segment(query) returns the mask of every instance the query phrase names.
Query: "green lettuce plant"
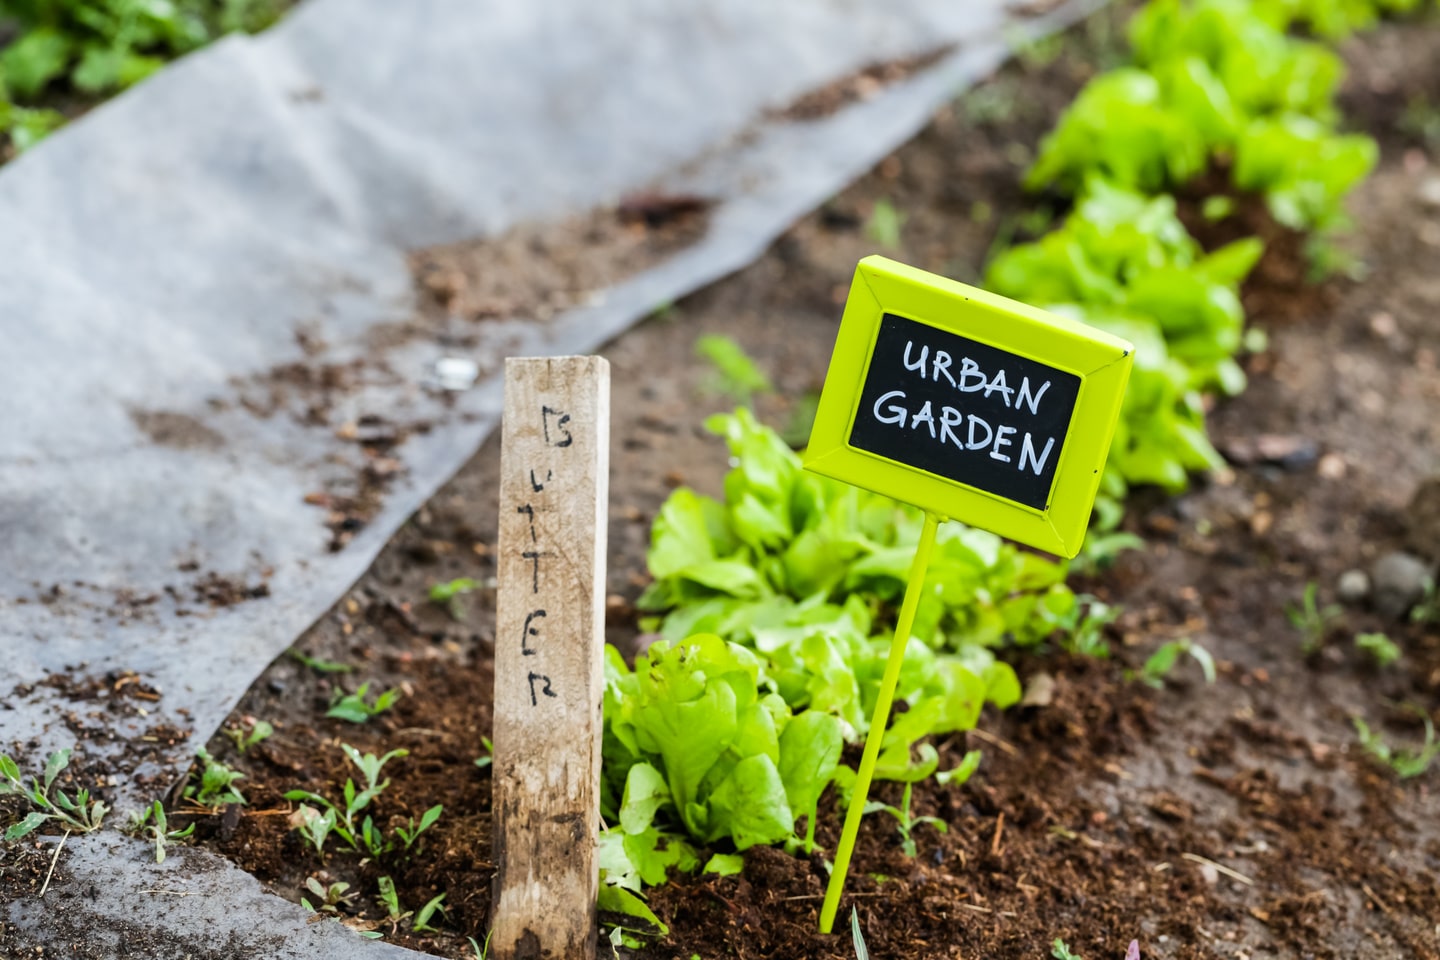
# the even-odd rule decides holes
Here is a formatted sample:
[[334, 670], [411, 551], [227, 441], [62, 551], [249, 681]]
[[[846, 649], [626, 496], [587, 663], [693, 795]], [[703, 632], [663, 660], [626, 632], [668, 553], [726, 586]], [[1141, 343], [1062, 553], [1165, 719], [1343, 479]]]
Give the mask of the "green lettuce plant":
[[[1210, 95], [1204, 105], [1180, 97], [1170, 100], [1178, 110], [1212, 109], [1235, 120], [1289, 112], [1329, 121], [1335, 119], [1334, 95], [1345, 70], [1339, 57], [1323, 45], [1286, 36], [1284, 20], [1269, 15], [1251, 0], [1151, 0], [1133, 18], [1128, 31], [1135, 60], [1143, 68], [1164, 72], [1173, 64], [1185, 64], [1194, 69], [1203, 68], [1217, 83], [1203, 82]], [[1223, 138], [1212, 145], [1225, 146]]]
[[[1261, 194], [1278, 221], [1294, 229], [1330, 232], [1345, 225], [1342, 199], [1374, 166], [1377, 148], [1370, 138], [1336, 133], [1334, 95], [1343, 76], [1343, 62], [1324, 45], [1287, 36], [1285, 29], [1298, 21], [1314, 22], [1337, 4], [1308, 4], [1295, 0], [1258, 3], [1246, 0], [1151, 0], [1132, 19], [1129, 32], [1136, 64], [1102, 74], [1087, 84], [1043, 144], [1026, 180], [1027, 187], [1077, 193], [1098, 174], [1126, 188], [1152, 194], [1184, 185], [1214, 163], [1231, 166], [1233, 188]], [[1363, 22], [1350, 14], [1336, 14], [1338, 21]]]
[[233, 31], [256, 32], [273, 22], [290, 0], [7, 0], [2, 10], [17, 34], [0, 51], [0, 135], [7, 135], [16, 152], [24, 151], [65, 122], [65, 116], [38, 103], [50, 88], [65, 87], [89, 95], [107, 95], [137, 83], [171, 60]]
[[1224, 463], [1206, 436], [1202, 392], [1213, 389], [1233, 396], [1245, 388], [1245, 375], [1234, 359], [1242, 345], [1245, 319], [1237, 288], [1263, 252], [1258, 239], [1242, 239], [1206, 255], [1179, 220], [1173, 196], [1150, 197], [1092, 177], [1070, 215], [1059, 228], [1039, 240], [1004, 251], [989, 266], [984, 282], [989, 290], [1035, 303], [1122, 336], [1136, 346], [1135, 363], [1102, 485], [1101, 528], [1118, 521], [1119, 504], [1131, 484], [1156, 484], [1174, 492], [1186, 488], [1189, 472], [1218, 468]]
[[1279, 26], [1300, 25], [1317, 36], [1330, 40], [1341, 40], [1356, 32], [1371, 28], [1383, 15], [1411, 13], [1422, 8], [1427, 0], [1254, 0], [1257, 12]]
[[[692, 844], [775, 845], [814, 850], [815, 813], [822, 791], [834, 781], [843, 805], [855, 773], [838, 762], [842, 745], [865, 737], [922, 518], [915, 508], [802, 470], [797, 455], [744, 408], [708, 423], [727, 440], [735, 465], [727, 476], [723, 502], [681, 488], [666, 501], [653, 525], [649, 565], [655, 581], [638, 602], [651, 615], [642, 626], [659, 636], [630, 669], [612, 647], [607, 653], [602, 811], [612, 825], [607, 883], [627, 889], [662, 881], [668, 869], [697, 869], [699, 861]], [[1064, 583], [1066, 567], [1010, 546], [992, 535], [951, 522], [941, 529], [896, 692], [907, 706], [884, 734], [876, 776], [911, 783], [935, 774], [940, 757], [926, 737], [974, 728], [986, 702], [1004, 708], [1018, 701], [1021, 688], [1012, 668], [996, 658], [992, 649], [1006, 643], [1033, 645], [1088, 623], [1089, 611]], [[947, 776], [960, 783], [976, 768], [976, 754]]]
[[[852, 742], [864, 737], [922, 520], [919, 511], [866, 491], [803, 471], [796, 455], [771, 431], [744, 410], [710, 420], [711, 429], [724, 433], [737, 466], [727, 476], [724, 502], [678, 489], [662, 508], [653, 528], [649, 564], [656, 581], [639, 601], [641, 608], [661, 613], [643, 624], [673, 643], [697, 633], [712, 633], [756, 652], [771, 686], [793, 710], [821, 710], [840, 719], [843, 736]], [[950, 522], [940, 530], [896, 694], [909, 708], [888, 733], [878, 775], [894, 777], [911, 768], [910, 746], [926, 736], [973, 728], [986, 701], [1003, 708], [1019, 700], [1019, 684], [1011, 668], [995, 658], [992, 649], [1006, 643], [1030, 646], [1082, 627], [1090, 612], [1064, 583], [1065, 565], [1021, 551], [988, 533]]]
[[20, 36], [0, 53], [0, 65], [16, 95], [33, 96], [52, 82], [66, 77], [79, 91], [102, 93], [127, 86], [151, 74], [167, 59], [189, 52], [232, 30], [255, 31], [268, 25], [278, 16], [282, 4], [275, 0], [9, 0], [5, 12], [16, 20]]
[[1236, 187], [1264, 195], [1269, 210], [1278, 222], [1295, 230], [1332, 232], [1350, 225], [1343, 207], [1344, 197], [1369, 174], [1378, 160], [1378, 146], [1369, 136], [1337, 134], [1318, 121], [1302, 115], [1290, 114], [1251, 121], [1242, 131], [1236, 143], [1233, 176]]
[[[863, 683], [872, 646], [887, 648], [894, 610], [900, 601], [923, 520], [918, 509], [802, 470], [798, 456], [772, 431], [742, 409], [709, 419], [707, 426], [725, 437], [736, 465], [726, 477], [723, 503], [681, 487], [665, 502], [653, 526], [648, 565], [655, 580], [638, 601], [640, 609], [657, 614], [643, 624], [673, 643], [695, 633], [714, 633], [761, 651], [769, 661], [767, 669], [783, 669], [806, 657], [805, 640], [819, 634], [838, 640], [833, 652]], [[941, 528], [911, 640], [938, 653], [953, 654], [1005, 687], [1014, 682], [985, 650], [1009, 642], [1029, 646], [1077, 625], [1085, 611], [1064, 582], [1067, 566], [1019, 550], [993, 535], [952, 522]], [[782, 683], [782, 691], [797, 707], [808, 701]], [[848, 734], [863, 735], [864, 719], [857, 716]]]
[[11, 99], [4, 82], [4, 74], [0, 71], [0, 135], [8, 135], [16, 152], [22, 152], [37, 143], [64, 122], [64, 116], [55, 110], [41, 108], [27, 108], [14, 103]]
[[1098, 174], [1126, 187], [1155, 193], [1173, 184], [1186, 182], [1204, 170], [1211, 145], [1205, 134], [1209, 124], [1192, 122], [1193, 118], [1174, 110], [1155, 74], [1132, 66], [1105, 73], [1088, 83], [1062, 117], [1055, 130], [1041, 141], [1038, 157], [1026, 175], [1025, 184], [1028, 189], [1055, 189], [1068, 195], [1079, 190], [1088, 176]]
[[[679, 843], [662, 842], [658, 824], [674, 825], [701, 842], [731, 841], [738, 850], [790, 841], [812, 848], [818, 798], [837, 770], [842, 744], [839, 719], [815, 709], [796, 714], [762, 677], [760, 659], [751, 651], [712, 634], [695, 636], [675, 645], [657, 640], [630, 670], [612, 648], [607, 648], [602, 810], [622, 827], [625, 849], [648, 884], [689, 855]], [[800, 815], [810, 820], [804, 842], [793, 836]]]

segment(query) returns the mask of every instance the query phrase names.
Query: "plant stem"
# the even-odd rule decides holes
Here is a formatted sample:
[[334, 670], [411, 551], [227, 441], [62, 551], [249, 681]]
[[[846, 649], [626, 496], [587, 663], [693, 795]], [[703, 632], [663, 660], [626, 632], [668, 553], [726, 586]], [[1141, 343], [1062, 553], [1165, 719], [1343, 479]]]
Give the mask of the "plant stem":
[[819, 932], [829, 934], [832, 930], [876, 764], [886, 728], [894, 695], [940, 520], [937, 515], [927, 512], [910, 574], [868, 733], [820, 916]]
[[58, 844], [53, 856], [43, 884], [38, 896], [42, 900], [49, 886], [60, 854], [71, 832], [67, 829]]

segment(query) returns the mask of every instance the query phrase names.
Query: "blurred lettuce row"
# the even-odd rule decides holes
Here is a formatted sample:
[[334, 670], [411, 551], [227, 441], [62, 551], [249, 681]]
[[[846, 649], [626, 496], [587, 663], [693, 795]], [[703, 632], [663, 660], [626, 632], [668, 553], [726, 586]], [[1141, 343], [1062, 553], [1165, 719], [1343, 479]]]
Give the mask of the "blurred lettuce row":
[[14, 39], [0, 51], [0, 135], [8, 136], [14, 152], [23, 152], [66, 121], [63, 113], [40, 105], [48, 96], [74, 94], [88, 99], [112, 94], [146, 78], [167, 61], [205, 45], [229, 32], [255, 32], [275, 22], [289, 0], [7, 0], [0, 15], [0, 26], [14, 30]]
[[[1190, 474], [1224, 466], [1207, 435], [1202, 397], [1209, 391], [1233, 396], [1245, 389], [1245, 377], [1234, 358], [1247, 342], [1238, 287], [1264, 252], [1259, 239], [1244, 239], [1206, 255], [1176, 216], [1176, 201], [1168, 193], [1212, 170], [1228, 175], [1231, 193], [1260, 196], [1277, 223], [1308, 235], [1312, 269], [1323, 271], [1343, 261], [1328, 239], [1348, 225], [1344, 199], [1373, 169], [1379, 152], [1372, 138], [1338, 132], [1334, 97], [1345, 70], [1340, 57], [1321, 43], [1294, 38], [1286, 31], [1300, 29], [1326, 39], [1339, 39], [1374, 24], [1382, 15], [1415, 12], [1426, 0], [1151, 0], [1130, 20], [1129, 35], [1135, 62], [1092, 79], [1043, 142], [1025, 185], [1076, 196], [1076, 206], [1058, 229], [1038, 241], [1005, 250], [990, 263], [985, 282], [991, 290], [1072, 316], [1124, 337], [1136, 345], [1136, 363], [1097, 503], [1096, 529], [1110, 530], [1119, 522], [1130, 485], [1153, 484], [1175, 493], [1186, 489]], [[1235, 209], [1232, 195], [1207, 198], [1201, 212], [1210, 220], [1224, 219]]]
[[1382, 13], [1412, 11], [1421, 0], [1152, 0], [1133, 17], [1128, 30], [1136, 65], [1111, 71], [1089, 82], [1045, 141], [1026, 179], [1027, 187], [1074, 193], [1097, 174], [1134, 191], [1155, 193], [1183, 185], [1216, 164], [1228, 171], [1235, 190], [1262, 195], [1276, 220], [1295, 230], [1326, 233], [1346, 226], [1343, 197], [1370, 172], [1379, 154], [1373, 139], [1336, 132], [1335, 93], [1345, 72], [1341, 58], [1322, 44], [1287, 36], [1286, 29], [1302, 25], [1335, 38], [1373, 23]]
[[1343, 40], [1351, 34], [1374, 27], [1383, 15], [1412, 13], [1423, 8], [1428, 0], [1257, 0], [1257, 5], [1273, 24], [1281, 28], [1299, 26], [1324, 39], [1335, 41]]
[[1208, 440], [1202, 394], [1213, 391], [1233, 396], [1244, 390], [1247, 377], [1234, 358], [1243, 346], [1245, 319], [1238, 288], [1264, 250], [1258, 238], [1242, 239], [1206, 255], [1177, 218], [1175, 198], [1167, 195], [1148, 197], [1093, 176], [1064, 224], [1037, 242], [1008, 249], [993, 259], [985, 279], [987, 289], [1038, 304], [1119, 335], [1136, 346], [1135, 363], [1097, 501], [1096, 528], [1107, 531], [1119, 523], [1130, 484], [1154, 484], [1174, 493], [1186, 489], [1189, 473], [1223, 468], [1224, 461]]
[[[648, 563], [655, 582], [638, 601], [654, 641], [631, 670], [613, 649], [608, 652], [602, 804], [606, 817], [607, 885], [636, 891], [674, 869], [699, 869], [694, 844], [814, 848], [814, 807], [828, 782], [836, 783], [843, 806], [853, 772], [838, 761], [843, 744], [866, 736], [893, 624], [923, 522], [918, 509], [804, 471], [788, 444], [743, 409], [707, 424], [726, 437], [733, 460], [722, 502], [683, 488], [672, 493], [654, 523]], [[1080, 194], [1063, 226], [1038, 242], [1007, 250], [989, 266], [989, 288], [1078, 317], [1136, 343], [1137, 363], [1107, 473], [1099, 526], [1114, 526], [1130, 482], [1184, 489], [1190, 472], [1223, 465], [1206, 435], [1202, 395], [1243, 391], [1246, 377], [1234, 358], [1245, 341], [1239, 286], [1263, 253], [1258, 239], [1244, 239], [1207, 255], [1186, 230], [1166, 189], [1201, 174], [1223, 150], [1236, 150], [1235, 177], [1250, 190], [1268, 184], [1267, 197], [1299, 229], [1339, 223], [1331, 208], [1374, 161], [1361, 139], [1333, 135], [1333, 96], [1342, 65], [1328, 49], [1285, 37], [1282, 27], [1298, 21], [1336, 23], [1318, 3], [1271, 4], [1262, 15], [1246, 5], [1212, 1], [1186, 6], [1161, 0], [1144, 9], [1132, 26], [1141, 64], [1094, 80], [1048, 141], [1032, 174], [1032, 184]], [[938, 754], [925, 738], [974, 728], [984, 705], [1012, 706], [1022, 691], [1012, 668], [994, 655], [1002, 645], [1032, 646], [1051, 640], [1071, 649], [1103, 650], [1102, 628], [1113, 612], [1077, 597], [1065, 582], [1067, 566], [1019, 550], [990, 534], [951, 522], [939, 532], [896, 694], [905, 706], [883, 737], [879, 777], [912, 781], [937, 774]], [[978, 757], [941, 776], [968, 777]], [[722, 851], [705, 868], [731, 869]]]

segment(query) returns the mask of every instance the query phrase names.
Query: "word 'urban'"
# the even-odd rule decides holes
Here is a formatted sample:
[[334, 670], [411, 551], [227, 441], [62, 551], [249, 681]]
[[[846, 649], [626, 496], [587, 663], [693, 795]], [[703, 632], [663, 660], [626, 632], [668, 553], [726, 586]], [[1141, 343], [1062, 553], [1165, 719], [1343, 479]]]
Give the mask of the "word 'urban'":
[[[953, 444], [959, 451], [988, 452], [990, 458], [1041, 474], [1056, 442], [1053, 436], [1045, 437], [1041, 448], [1032, 433], [1007, 424], [996, 424], [956, 406], [936, 405], [927, 399], [918, 409], [912, 411], [905, 390], [897, 389], [886, 392], [875, 401], [872, 412], [878, 422], [917, 432], [923, 428], [931, 439], [942, 444]], [[928, 345], [920, 347], [917, 357], [912, 359], [913, 341], [906, 341], [903, 366], [938, 384], [944, 382], [961, 394], [981, 394], [985, 400], [998, 393], [1006, 408], [1038, 416], [1040, 404], [1051, 383], [1048, 379], [1035, 388], [1028, 376], [1023, 377], [1018, 386], [1011, 386], [1002, 367], [991, 378], [970, 358], [964, 357], [953, 371], [954, 359], [947, 351], [937, 349], [931, 359]]]

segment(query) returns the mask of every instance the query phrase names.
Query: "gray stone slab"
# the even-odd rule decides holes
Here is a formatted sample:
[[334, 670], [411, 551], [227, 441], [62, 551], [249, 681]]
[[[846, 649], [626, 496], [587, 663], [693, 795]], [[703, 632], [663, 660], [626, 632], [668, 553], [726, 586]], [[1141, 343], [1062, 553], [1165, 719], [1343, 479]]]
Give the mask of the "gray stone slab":
[[[57, 956], [79, 960], [114, 960], [119, 957], [155, 960], [313, 960], [362, 956], [376, 960], [399, 960], [428, 956], [380, 941], [367, 940], [333, 919], [318, 920], [299, 906], [265, 892], [257, 880], [224, 859], [204, 851], [172, 845], [164, 864], [155, 864], [153, 846], [109, 832], [67, 838], [54, 876], [44, 896], [0, 900], [0, 958]], [[46, 837], [40, 856], [48, 857], [61, 838]]]

